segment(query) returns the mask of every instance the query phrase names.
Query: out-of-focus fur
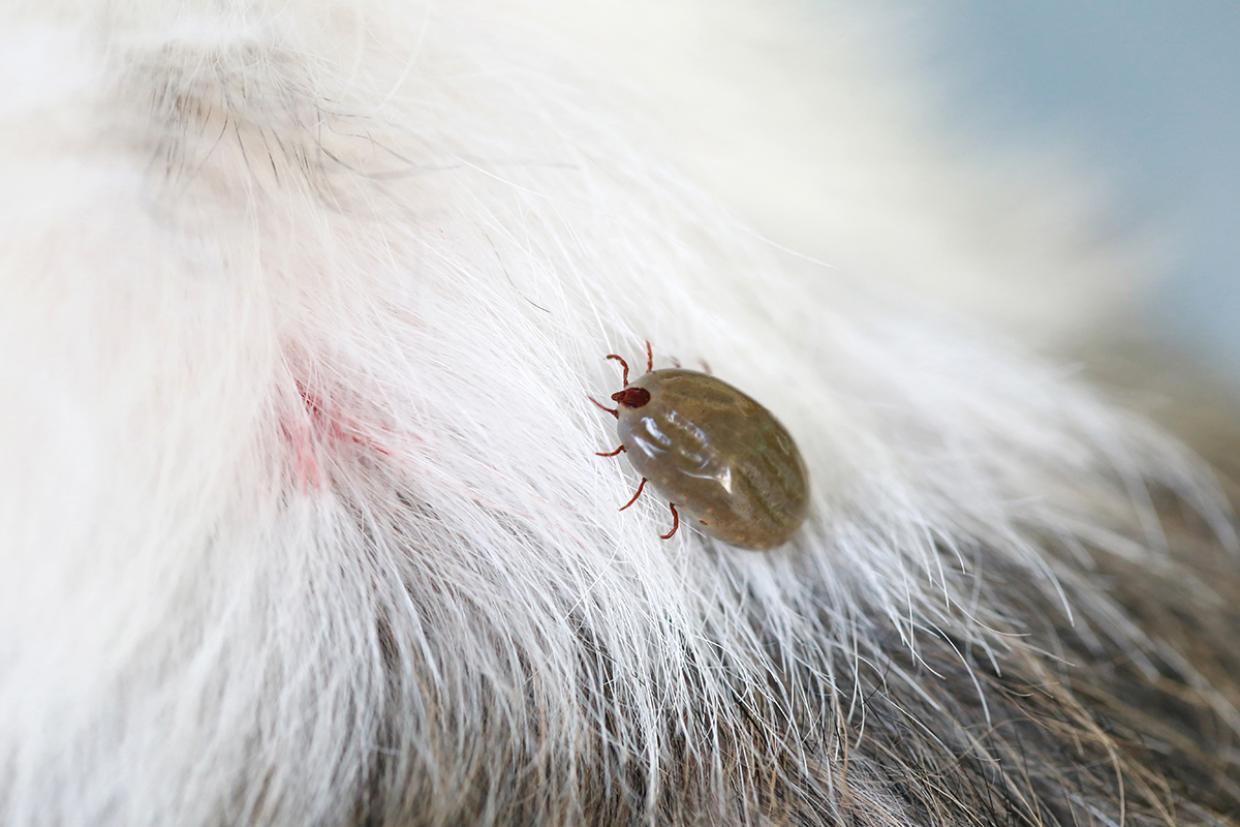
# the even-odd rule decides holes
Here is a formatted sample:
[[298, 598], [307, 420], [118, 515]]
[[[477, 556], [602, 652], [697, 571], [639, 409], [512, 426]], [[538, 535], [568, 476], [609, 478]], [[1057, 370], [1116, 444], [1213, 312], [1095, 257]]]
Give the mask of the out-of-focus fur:
[[[1240, 598], [1229, 510], [1208, 471], [1169, 438], [1059, 369], [899, 298], [882, 278], [953, 286], [975, 266], [1005, 266], [966, 219], [989, 215], [1015, 256], [1036, 249], [1080, 277], [1111, 278], [1115, 261], [1065, 227], [1023, 221], [1004, 187], [948, 188], [953, 213], [896, 208], [884, 152], [872, 147], [865, 103], [813, 124], [843, 136], [795, 198], [811, 200], [821, 169], [851, 168], [848, 194], [822, 192], [823, 265], [765, 241], [736, 215], [738, 200], [693, 187], [670, 159], [678, 142], [644, 120], [624, 59], [569, 36], [599, 26], [533, 8], [482, 3], [133, 3], [9, 7], [0, 16], [0, 214], [0, 386], [5, 389], [0, 447], [0, 820], [7, 825], [824, 823], [865, 825], [1228, 824], [1239, 806]], [[618, 382], [603, 353], [636, 353], [649, 336], [659, 362], [702, 359], [774, 410], [799, 440], [814, 479], [813, 516], [793, 546], [763, 555], [726, 548], [688, 530], [662, 544], [666, 513], [654, 497], [619, 515], [635, 479], [624, 464], [592, 456], [614, 444], [613, 423], [584, 400]], [[913, 131], [883, 138], [899, 150], [910, 192], [944, 179], [944, 159]], [[865, 97], [867, 73], [814, 78], [841, 99]], [[696, 24], [737, 9], [678, 10], [686, 43]], [[942, 227], [953, 233], [935, 244], [892, 244]], [[1019, 191], [1074, 199], [1064, 182]], [[860, 225], [848, 219], [866, 191], [875, 198]]]

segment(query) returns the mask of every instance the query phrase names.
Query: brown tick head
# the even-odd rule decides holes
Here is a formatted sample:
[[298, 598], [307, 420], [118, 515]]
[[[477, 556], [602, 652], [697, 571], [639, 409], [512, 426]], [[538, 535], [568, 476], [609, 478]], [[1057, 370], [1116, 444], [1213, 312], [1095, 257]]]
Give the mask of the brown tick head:
[[639, 408], [644, 406], [650, 401], [651, 395], [649, 391], [643, 388], [637, 387], [629, 387], [610, 395], [613, 401], [626, 408]]

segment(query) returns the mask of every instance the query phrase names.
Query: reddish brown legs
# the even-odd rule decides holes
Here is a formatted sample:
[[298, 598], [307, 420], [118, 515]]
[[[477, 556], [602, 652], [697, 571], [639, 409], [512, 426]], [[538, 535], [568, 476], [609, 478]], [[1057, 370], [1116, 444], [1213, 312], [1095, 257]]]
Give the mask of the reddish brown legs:
[[[623, 370], [622, 381], [624, 387], [628, 389], [629, 381], [629, 367], [626, 361], [620, 356], [616, 354], [607, 354], [606, 360], [615, 360], [621, 365]], [[588, 397], [590, 401], [602, 410], [609, 413], [618, 419], [619, 417], [618, 408], [611, 408], [607, 407], [591, 397]], [[653, 361], [653, 357], [652, 348], [649, 340], [646, 340], [647, 372], [652, 371]], [[622, 448], [611, 454], [598, 454], [601, 456], [613, 456], [621, 450]]]
[[626, 361], [620, 356], [616, 354], [608, 354], [606, 357], [607, 360], [614, 360], [619, 362], [623, 368], [623, 373], [622, 382], [623, 386], [628, 387], [628, 382], [629, 368]]
[[627, 503], [621, 506], [618, 510], [621, 511], [625, 510], [631, 506], [638, 498], [642, 492], [647, 481], [643, 476], [636, 491]]
[[713, 375], [713, 372], [708, 362], [704, 358], [699, 360], [704, 372], [709, 375]]
[[[659, 535], [660, 539], [667, 540], [674, 536], [679, 527], [680, 521], [678, 512], [674, 503], [668, 503], [673, 516], [673, 524], [671, 529], [667, 533]], [[619, 511], [624, 511], [636, 502], [644, 489], [647, 480], [644, 476], [640, 482], [637, 489], [631, 498], [623, 505], [619, 509]], [[617, 453], [621, 450], [617, 449]]]
[[609, 408], [600, 403], [592, 397], [587, 397], [592, 403], [604, 411], [609, 413], [618, 419], [619, 417], [618, 409]]
[[679, 525], [679, 516], [676, 507], [674, 503], [668, 503], [673, 516], [673, 526], [668, 533], [659, 535], [661, 540], [668, 540], [677, 532]]
[[622, 443], [619, 447], [609, 452], [595, 452], [595, 455], [601, 457], [614, 457], [625, 450], [625, 447]]

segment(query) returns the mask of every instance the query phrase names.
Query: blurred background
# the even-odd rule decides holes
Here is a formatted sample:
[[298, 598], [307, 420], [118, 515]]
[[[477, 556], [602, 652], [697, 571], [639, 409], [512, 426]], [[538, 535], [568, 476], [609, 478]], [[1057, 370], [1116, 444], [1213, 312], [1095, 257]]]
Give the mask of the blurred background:
[[1013, 149], [1061, 146], [1108, 191], [1107, 212], [1128, 228], [1155, 228], [1167, 243], [1163, 277], [1151, 295], [1143, 316], [1158, 329], [1146, 333], [1182, 350], [1218, 381], [1240, 393], [1240, 4], [1218, 0], [1178, 3], [1138, 0], [1093, 4], [1054, 0], [1031, 3], [984, 3], [948, 0], [918, 22], [929, 80], [942, 96], [936, 107], [979, 140]]
[[1240, 3], [1221, 0], [1000, 3], [954, 0], [931, 4], [797, 0], [768, 4], [729, 0], [682, 4], [637, 0], [619, 6], [596, 0], [550, 16], [546, 24], [569, 31], [580, 63], [630, 83], [633, 103], [652, 112], [652, 145], [767, 241], [828, 268], [839, 299], [867, 290], [915, 297], [918, 312], [989, 330], [1041, 352], [1173, 427], [1210, 456], [1233, 455], [1240, 473], [1240, 35]]

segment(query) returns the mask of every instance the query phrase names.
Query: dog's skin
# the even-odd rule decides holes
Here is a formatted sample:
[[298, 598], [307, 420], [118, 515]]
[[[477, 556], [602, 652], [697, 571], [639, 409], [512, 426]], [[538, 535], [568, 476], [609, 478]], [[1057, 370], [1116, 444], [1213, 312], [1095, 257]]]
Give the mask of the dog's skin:
[[[7, 825], [805, 824], [894, 825], [1232, 824], [1240, 806], [1240, 578], [1226, 486], [1163, 425], [1106, 398], [1061, 362], [1149, 256], [1140, 243], [1090, 235], [1094, 213], [1069, 171], [1013, 173], [942, 150], [905, 102], [916, 96], [875, 35], [841, 34], [858, 12], [677, 4], [605, 10], [541, 4], [151, 2], [28, 4], [0, 11], [2, 239], [0, 266], [0, 411], [0, 823]], [[688, 528], [663, 543], [668, 511], [653, 495], [618, 514], [637, 481], [623, 460], [592, 456], [615, 446], [614, 421], [585, 400], [618, 389], [611, 351], [636, 361], [648, 337], [658, 366], [702, 360], [774, 411], [799, 442], [814, 483], [810, 518], [791, 544], [763, 554], [725, 547]]]

